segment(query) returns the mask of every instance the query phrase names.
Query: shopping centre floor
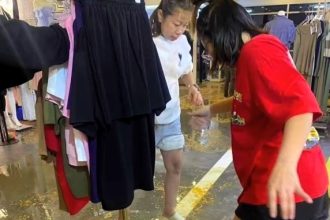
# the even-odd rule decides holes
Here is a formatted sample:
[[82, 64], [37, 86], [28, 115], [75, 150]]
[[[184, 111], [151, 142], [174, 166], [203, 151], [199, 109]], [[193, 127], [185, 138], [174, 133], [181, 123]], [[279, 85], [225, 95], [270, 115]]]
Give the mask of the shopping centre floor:
[[[230, 147], [231, 147], [228, 115], [223, 115], [213, 119], [209, 130], [202, 133], [192, 130], [189, 125], [190, 116], [186, 114], [192, 110], [186, 99], [186, 91], [182, 88], [182, 127], [186, 140], [186, 146], [184, 152], [184, 159], [181, 184], [178, 199], [178, 211], [189, 220], [231, 220], [236, 206], [236, 199], [241, 189], [233, 168]], [[40, 159], [38, 154], [36, 132], [35, 128], [19, 133], [20, 143], [9, 146], [0, 146], [0, 219], [25, 220], [29, 219], [38, 220], [63, 220], [70, 219], [74, 220], [117, 219], [117, 212], [106, 212], [102, 210], [100, 204], [88, 204], [81, 212], [74, 216], [69, 216], [66, 212], [59, 210], [54, 171], [52, 165]], [[153, 192], [136, 191], [134, 202], [128, 210], [129, 220], [157, 220], [161, 215], [163, 200], [163, 185], [162, 181], [165, 171], [160, 153], [157, 152], [156, 161], [155, 188]], [[212, 82], [202, 86], [202, 93], [207, 104], [215, 102], [223, 97], [222, 85], [218, 82]], [[330, 156], [330, 138], [322, 137], [322, 144], [326, 155]]]

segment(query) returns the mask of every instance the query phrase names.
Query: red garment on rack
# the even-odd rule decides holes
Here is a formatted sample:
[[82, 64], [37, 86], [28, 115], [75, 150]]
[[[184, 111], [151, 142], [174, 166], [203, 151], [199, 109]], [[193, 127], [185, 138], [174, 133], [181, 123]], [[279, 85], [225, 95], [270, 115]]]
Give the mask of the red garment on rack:
[[66, 204], [67, 210], [71, 215], [77, 214], [89, 201], [89, 197], [79, 199], [74, 197], [71, 190], [66, 178], [64, 171], [63, 159], [61, 151], [61, 142], [60, 137], [56, 135], [53, 125], [45, 125], [44, 127], [45, 135], [45, 139], [48, 150], [52, 151], [52, 152], [56, 153], [56, 165], [55, 163], [56, 171], [56, 176], [57, 180], [62, 192], [65, 204]]

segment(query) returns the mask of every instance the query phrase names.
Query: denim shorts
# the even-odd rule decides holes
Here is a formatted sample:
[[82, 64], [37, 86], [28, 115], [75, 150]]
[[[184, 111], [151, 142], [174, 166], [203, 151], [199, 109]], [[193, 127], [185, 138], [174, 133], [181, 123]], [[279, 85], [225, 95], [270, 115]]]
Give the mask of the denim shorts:
[[178, 150], [183, 148], [185, 143], [184, 137], [181, 130], [180, 116], [179, 118], [169, 124], [156, 124], [155, 127], [155, 139], [156, 147], [164, 151]]

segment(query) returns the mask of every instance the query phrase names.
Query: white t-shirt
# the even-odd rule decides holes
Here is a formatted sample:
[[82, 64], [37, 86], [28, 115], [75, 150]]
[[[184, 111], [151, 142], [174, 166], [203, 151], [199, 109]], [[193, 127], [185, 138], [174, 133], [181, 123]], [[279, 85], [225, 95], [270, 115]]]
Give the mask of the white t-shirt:
[[177, 40], [173, 41], [167, 40], [162, 36], [154, 37], [153, 39], [156, 46], [163, 70], [169, 91], [171, 96], [171, 100], [167, 103], [166, 108], [160, 115], [155, 117], [155, 124], [168, 124], [172, 122], [177, 119], [180, 115], [181, 111], [180, 107], [179, 90], [179, 84], [178, 80], [182, 75], [190, 73], [193, 69], [192, 58], [190, 54], [191, 47], [190, 46], [185, 35], [181, 35]]

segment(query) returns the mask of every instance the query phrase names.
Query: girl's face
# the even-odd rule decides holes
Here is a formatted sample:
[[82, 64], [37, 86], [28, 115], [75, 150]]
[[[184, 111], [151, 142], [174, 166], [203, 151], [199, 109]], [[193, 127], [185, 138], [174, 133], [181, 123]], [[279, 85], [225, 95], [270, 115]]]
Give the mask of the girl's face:
[[192, 14], [192, 12], [187, 10], [177, 9], [176, 9], [173, 14], [164, 17], [163, 12], [162, 10], [158, 10], [158, 19], [161, 24], [161, 33], [163, 37], [169, 40], [173, 41], [177, 39], [184, 33], [188, 26], [190, 22]]

